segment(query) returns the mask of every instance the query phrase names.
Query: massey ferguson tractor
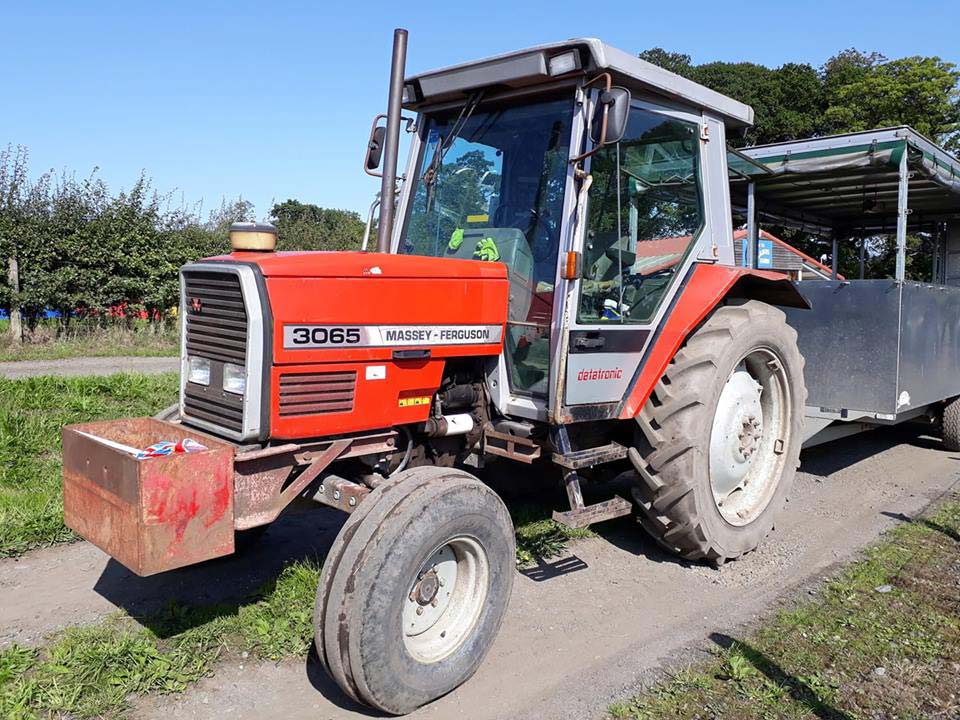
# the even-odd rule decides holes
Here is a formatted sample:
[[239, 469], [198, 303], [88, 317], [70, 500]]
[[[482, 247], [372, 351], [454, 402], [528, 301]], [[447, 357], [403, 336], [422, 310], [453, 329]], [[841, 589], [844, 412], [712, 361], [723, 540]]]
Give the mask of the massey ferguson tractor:
[[[273, 522], [295, 498], [309, 498], [349, 514], [323, 564], [315, 611], [316, 649], [325, 668], [347, 695], [378, 710], [401, 715], [449, 692], [472, 676], [490, 647], [505, 615], [515, 572], [515, 537], [510, 515], [500, 497], [476, 476], [479, 467], [519, 485], [532, 465], [552, 466], [570, 501], [554, 520], [575, 528], [636, 512], [642, 528], [664, 547], [687, 559], [719, 565], [755, 549], [775, 525], [798, 465], [805, 400], [804, 362], [782, 307], [805, 308], [806, 300], [784, 275], [740, 266], [734, 260], [726, 136], [751, 124], [753, 109], [593, 39], [568, 40], [405, 78], [406, 32], [396, 31], [386, 123], [374, 125], [364, 167], [382, 178], [375, 252], [275, 252], [276, 230], [268, 224], [238, 224], [231, 231], [233, 252], [182, 267], [182, 365], [179, 408], [170, 416], [84, 424], [64, 429], [64, 514], [70, 527], [142, 576], [234, 553], [238, 536]], [[636, 480], [633, 495], [585, 505], [581, 484], [629, 473]], [[409, 161], [397, 172], [400, 133], [409, 137]]]

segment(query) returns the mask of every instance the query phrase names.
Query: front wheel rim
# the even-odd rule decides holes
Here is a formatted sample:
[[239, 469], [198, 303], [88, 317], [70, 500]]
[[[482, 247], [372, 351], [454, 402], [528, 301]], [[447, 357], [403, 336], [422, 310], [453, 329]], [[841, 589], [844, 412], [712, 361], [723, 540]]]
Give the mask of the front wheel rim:
[[716, 506], [726, 522], [736, 526], [745, 526], [754, 521], [770, 504], [785, 468], [786, 457], [785, 450], [790, 440], [791, 416], [790, 390], [785, 367], [778, 355], [769, 348], [755, 348], [746, 354], [733, 370], [724, 385], [715, 409], [711, 432], [709, 463], [711, 489]]
[[428, 663], [438, 662], [448, 656], [463, 644], [474, 628], [484, 606], [489, 586], [490, 571], [486, 552], [476, 539], [468, 536], [457, 536], [435, 549], [417, 572], [403, 602], [402, 616], [404, 644], [409, 653], [419, 662]]

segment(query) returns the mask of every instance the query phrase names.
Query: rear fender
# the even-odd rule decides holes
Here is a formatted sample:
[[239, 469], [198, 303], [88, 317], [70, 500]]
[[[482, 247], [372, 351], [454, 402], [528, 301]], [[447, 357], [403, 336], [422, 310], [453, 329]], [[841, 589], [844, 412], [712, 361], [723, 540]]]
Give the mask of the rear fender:
[[621, 419], [636, 418], [672, 359], [685, 340], [716, 307], [727, 298], [746, 299], [757, 299], [771, 304], [792, 307], [809, 308], [809, 304], [787, 276], [776, 272], [719, 265], [697, 264], [690, 271], [656, 332], [632, 381], [629, 390], [621, 404], [617, 416]]

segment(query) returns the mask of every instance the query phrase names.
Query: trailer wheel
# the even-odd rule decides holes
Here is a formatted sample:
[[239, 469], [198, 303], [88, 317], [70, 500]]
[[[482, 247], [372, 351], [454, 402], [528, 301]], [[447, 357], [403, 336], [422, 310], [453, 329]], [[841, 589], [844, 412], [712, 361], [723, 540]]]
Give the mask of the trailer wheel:
[[947, 403], [943, 410], [941, 426], [941, 434], [944, 446], [946, 450], [955, 452], [960, 450], [960, 398], [957, 398]]
[[637, 446], [629, 452], [639, 478], [633, 494], [640, 508], [640, 523], [661, 545], [689, 560], [706, 560], [718, 566], [756, 548], [771, 529], [786, 499], [799, 461], [806, 390], [803, 379], [803, 359], [797, 347], [795, 331], [786, 322], [784, 313], [772, 306], [753, 300], [717, 308], [677, 353], [638, 418]]
[[319, 584], [315, 620], [319, 650], [329, 674], [352, 698], [385, 712], [403, 715], [459, 686], [474, 674], [498, 632], [511, 592], [515, 562], [515, 541], [509, 513], [497, 495], [468, 473], [454, 469], [430, 467], [403, 471], [386, 487], [377, 488], [360, 507], [373, 500], [365, 516], [353, 521], [334, 561], [328, 559]]

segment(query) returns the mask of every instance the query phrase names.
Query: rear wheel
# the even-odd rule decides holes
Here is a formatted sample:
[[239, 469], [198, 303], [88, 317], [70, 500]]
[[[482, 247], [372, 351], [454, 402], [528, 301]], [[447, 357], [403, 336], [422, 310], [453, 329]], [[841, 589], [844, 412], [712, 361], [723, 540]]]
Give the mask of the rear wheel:
[[955, 452], [960, 450], [960, 398], [956, 398], [946, 404], [943, 410], [941, 426], [941, 433], [943, 442], [945, 449]]
[[474, 673], [497, 635], [511, 592], [515, 560], [513, 527], [506, 509], [498, 495], [467, 473], [450, 468], [416, 468], [399, 474], [389, 487], [379, 487], [360, 507], [371, 503], [365, 515], [343, 527], [350, 535], [340, 545], [333, 563], [328, 560], [319, 585], [315, 618], [318, 649], [331, 676], [354, 699], [389, 713], [404, 714], [456, 688]]
[[798, 464], [802, 439], [801, 426], [806, 393], [802, 375], [803, 360], [797, 348], [795, 331], [787, 324], [783, 312], [757, 300], [720, 308], [692, 335], [671, 362], [640, 415], [637, 447], [630, 452], [640, 480], [633, 493], [640, 507], [640, 523], [661, 545], [689, 560], [705, 559], [719, 565], [754, 549], [771, 530], [776, 516], [783, 506]]

